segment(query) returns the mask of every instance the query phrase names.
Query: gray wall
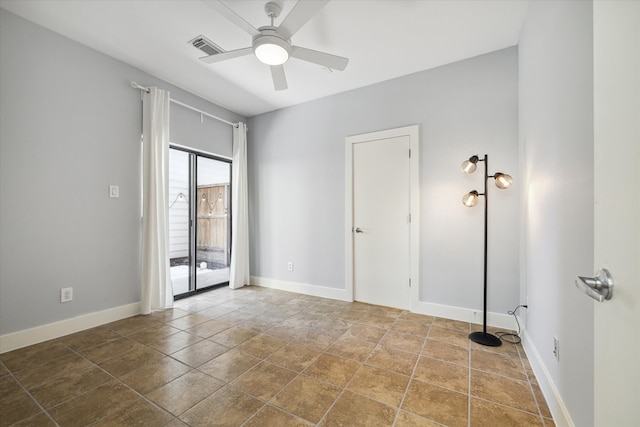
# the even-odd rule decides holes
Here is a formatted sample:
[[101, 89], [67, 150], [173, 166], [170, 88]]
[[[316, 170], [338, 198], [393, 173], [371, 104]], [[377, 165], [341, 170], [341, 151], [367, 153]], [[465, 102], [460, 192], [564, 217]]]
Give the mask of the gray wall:
[[[523, 282], [529, 306], [527, 322], [528, 332], [534, 345], [577, 426], [593, 426], [593, 395], [593, 302], [579, 293], [573, 284], [576, 274], [592, 271], [594, 250], [593, 231], [593, 49], [592, 2], [557, 1], [553, 2], [531, 2], [519, 46], [520, 76], [520, 142], [523, 158], [523, 244], [526, 255], [523, 259]], [[552, 353], [554, 336], [560, 340], [560, 362], [555, 361]]]
[[[173, 97], [235, 122], [242, 118], [157, 79], [141, 71], [28, 22], [4, 10], [0, 10], [0, 326], [0, 335], [138, 301], [140, 297], [140, 154], [141, 110], [140, 93], [129, 86], [131, 79], [146, 85], [156, 85], [171, 91]], [[172, 106], [172, 137], [176, 142], [225, 155], [231, 154], [231, 126], [207, 121], [200, 127], [200, 116]], [[74, 302], [60, 304], [60, 287], [74, 287]], [[110, 184], [120, 185], [120, 199], [110, 199], [107, 192]], [[39, 47], [37, 52], [24, 46], [24, 39]]]
[[[265, 278], [344, 289], [345, 256], [344, 243], [345, 136], [415, 124], [420, 124], [420, 238], [421, 300], [430, 302], [477, 309], [482, 307], [482, 277], [483, 231], [482, 208], [468, 209], [461, 204], [462, 195], [473, 189], [482, 190], [482, 173], [467, 176], [460, 172], [460, 163], [473, 154], [489, 154], [492, 173], [498, 171], [510, 173], [518, 182], [518, 146], [517, 51], [514, 47], [356, 90], [250, 118], [248, 150], [249, 164], [251, 275]], [[490, 283], [489, 311], [504, 313], [518, 304], [518, 188], [502, 192], [493, 186], [491, 190], [489, 279]], [[287, 272], [287, 260], [295, 263], [294, 272]]]

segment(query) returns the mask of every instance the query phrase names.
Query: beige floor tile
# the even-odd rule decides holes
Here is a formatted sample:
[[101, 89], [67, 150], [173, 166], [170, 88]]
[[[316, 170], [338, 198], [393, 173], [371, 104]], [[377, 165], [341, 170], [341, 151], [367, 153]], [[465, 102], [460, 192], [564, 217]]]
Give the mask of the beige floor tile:
[[67, 346], [55, 340], [51, 340], [20, 349], [11, 351], [0, 355], [0, 359], [6, 366], [10, 370], [15, 372], [28, 367], [30, 368], [39, 365], [43, 365], [59, 358], [74, 353]]
[[110, 342], [121, 338], [123, 336], [105, 327], [96, 327], [59, 338], [59, 341], [76, 351], [80, 351], [92, 347]]
[[449, 343], [448, 342], [431, 339], [427, 339], [421, 354], [425, 356], [446, 361], [450, 363], [453, 363], [467, 367], [469, 366], [469, 352], [468, 345], [462, 346]]
[[240, 323], [239, 326], [257, 333], [262, 333], [281, 321], [264, 315], [258, 315], [251, 318]]
[[262, 362], [249, 370], [239, 377], [234, 380], [231, 385], [257, 398], [267, 401], [282, 389], [297, 375], [295, 372], [267, 362]]
[[432, 339], [446, 342], [450, 344], [454, 344], [468, 348], [469, 344], [468, 332], [460, 331], [460, 330], [441, 327], [436, 326], [435, 323], [438, 319], [434, 320], [434, 325], [430, 328], [428, 336], [429, 339]]
[[391, 318], [395, 320], [402, 314], [403, 310], [395, 308], [375, 305], [370, 305], [368, 311], [368, 312], [372, 314], [379, 315]]
[[436, 317], [433, 322], [433, 326], [458, 330], [469, 334], [471, 330], [471, 327], [469, 323], [460, 321]]
[[94, 363], [99, 363], [130, 351], [134, 349], [143, 347], [143, 345], [135, 341], [128, 338], [122, 338], [100, 345], [99, 345], [80, 351], [81, 354]]
[[106, 360], [100, 363], [100, 367], [104, 369], [114, 376], [119, 377], [137, 369], [146, 364], [153, 364], [167, 357], [164, 354], [145, 346], [134, 346], [133, 350]]
[[435, 317], [416, 313], [412, 313], [407, 311], [403, 311], [399, 316], [399, 320], [409, 320], [423, 324], [427, 325], [431, 325]]
[[319, 351], [298, 345], [294, 344], [287, 344], [270, 355], [267, 359], [270, 362], [298, 372], [302, 371], [306, 368], [321, 354]]
[[218, 305], [216, 305], [205, 309], [198, 312], [199, 315], [205, 316], [211, 319], [217, 319], [225, 315], [235, 311], [235, 309], [230, 307], [225, 307]]
[[552, 418], [552, 415], [540, 388], [536, 382], [531, 384], [541, 415], [546, 418]]
[[417, 354], [407, 352], [382, 346], [377, 346], [367, 360], [366, 364], [394, 372], [409, 376], [413, 372], [418, 356]]
[[229, 347], [235, 347], [252, 338], [257, 335], [255, 332], [236, 326], [231, 328], [230, 328], [223, 331], [208, 338], [211, 339], [210, 340]]
[[365, 312], [361, 310], [354, 310], [350, 308], [346, 308], [337, 311], [333, 313], [334, 317], [354, 322], [357, 321], [365, 315]]
[[357, 372], [348, 387], [349, 390], [364, 395], [373, 399], [395, 407], [399, 406], [405, 393], [410, 377], [387, 371], [377, 368], [365, 365]]
[[27, 369], [21, 370], [15, 373], [16, 377], [28, 390], [45, 384], [52, 381], [56, 378], [71, 375], [75, 372], [85, 370], [91, 368], [92, 364], [77, 354], [72, 353], [55, 360], [45, 365], [38, 365], [31, 369]]
[[369, 324], [367, 325], [379, 327], [385, 329], [389, 329], [393, 324], [395, 320], [394, 318], [383, 315], [370, 313], [368, 312], [358, 320], [358, 323]]
[[256, 415], [247, 422], [243, 427], [265, 427], [269, 426], [286, 427], [311, 427], [315, 425], [300, 418], [294, 416], [272, 406], [267, 405], [255, 414]]
[[339, 394], [341, 389], [326, 383], [304, 376], [298, 376], [271, 400], [271, 404], [279, 407], [290, 413], [313, 423], [317, 423], [331, 406]]
[[403, 403], [402, 409], [407, 411], [448, 426], [467, 426], [468, 418], [468, 395], [416, 380], [412, 380]]
[[151, 347], [167, 355], [172, 354], [203, 340], [203, 338], [184, 331], [181, 331], [171, 335], [159, 338], [147, 344]]
[[224, 386], [223, 382], [201, 372], [194, 370], [174, 380], [147, 394], [148, 398], [174, 415], [179, 415], [192, 407], [211, 394]]
[[208, 316], [196, 313], [192, 313], [164, 323], [168, 325], [182, 330], [192, 328], [198, 325], [211, 320]]
[[111, 380], [113, 378], [94, 365], [90, 365], [84, 369], [74, 370], [66, 370], [51, 378], [47, 381], [28, 389], [31, 394], [44, 408], [49, 408], [88, 391]]
[[192, 427], [218, 427], [240, 426], [265, 404], [254, 398], [231, 387], [227, 386], [208, 397], [198, 404], [180, 416], [180, 419]]
[[469, 385], [469, 368], [426, 357], [420, 357], [414, 374], [414, 378], [426, 382], [463, 393], [468, 393]]
[[424, 336], [419, 336], [406, 333], [395, 330], [389, 330], [380, 343], [381, 345], [405, 351], [419, 354], [422, 349], [425, 340]]
[[1, 378], [10, 374], [9, 370], [1, 363], [0, 364], [0, 379], [3, 379]]
[[157, 328], [163, 325], [161, 322], [153, 319], [151, 315], [147, 316], [139, 315], [106, 324], [105, 327], [114, 331], [124, 336], [129, 336], [140, 332], [144, 330]]
[[537, 414], [538, 410], [536, 402], [530, 387], [528, 383], [472, 369], [471, 374], [471, 394], [477, 397], [532, 413]]
[[209, 375], [219, 379], [225, 382], [230, 382], [260, 362], [260, 359], [237, 350], [230, 350], [202, 365], [197, 369]]
[[155, 312], [147, 316], [149, 318], [156, 321], [161, 322], [168, 322], [191, 314], [187, 311], [176, 308], [170, 308], [164, 310]]
[[324, 353], [317, 358], [307, 369], [303, 371], [303, 374], [334, 384], [340, 387], [345, 387], [362, 364], [352, 360], [326, 353]]
[[541, 417], [515, 409], [475, 398], [471, 398], [471, 407], [470, 426], [477, 427], [501, 427], [524, 426], [529, 426], [533, 427], [538, 426], [542, 427], [544, 425]]
[[493, 373], [527, 382], [527, 377], [522, 363], [519, 357], [494, 353], [481, 350], [471, 350], [471, 368]]
[[345, 426], [354, 427], [375, 427], [392, 426], [397, 412], [395, 408], [359, 395], [345, 391], [339, 398], [323, 420], [320, 425], [330, 427], [341, 427]]
[[509, 343], [502, 342], [504, 343], [500, 346], [494, 347], [490, 346], [486, 346], [470, 341], [470, 348], [473, 350], [478, 350], [495, 353], [513, 356], [514, 357], [518, 357], [518, 350], [516, 345]]
[[120, 380], [140, 393], [145, 394], [169, 382], [191, 370], [190, 367], [170, 357], [165, 358], [149, 363], [145, 363], [141, 367], [122, 376]]
[[171, 327], [171, 326], [164, 324], [158, 324], [158, 326], [151, 327], [131, 335], [129, 337], [134, 340], [146, 345], [151, 345], [159, 341], [168, 336], [181, 332], [180, 329]]
[[111, 427], [134, 426], [164, 426], [174, 418], [172, 415], [143, 399], [138, 399], [130, 405], [123, 408], [104, 418], [91, 426], [94, 427]]
[[277, 350], [287, 344], [286, 342], [267, 335], [259, 335], [245, 342], [238, 347], [241, 351], [262, 359], [266, 359]]
[[376, 344], [380, 341], [387, 331], [387, 330], [380, 328], [372, 326], [361, 324], [354, 324], [350, 329], [343, 334], [343, 337], [348, 337], [356, 339], [361, 340], [367, 341]]
[[395, 427], [440, 427], [443, 425], [427, 419], [405, 411], [404, 411], [400, 411], [396, 420]]
[[300, 335], [296, 336], [296, 343], [321, 351], [325, 350], [335, 342], [340, 337], [341, 333], [328, 332], [320, 330], [310, 329], [302, 331]]
[[[33, 426], [42, 427], [58, 427], [54, 421], [46, 414], [43, 412], [39, 412], [39, 413], [28, 418], [22, 420], [14, 424], [11, 424], [11, 427], [35, 427]], [[0, 413], [0, 420], [2, 420], [2, 416]]]
[[232, 324], [213, 319], [199, 324], [185, 331], [204, 338], [208, 338], [214, 335], [232, 327]]
[[391, 329], [402, 332], [419, 336], [424, 337], [427, 335], [430, 325], [405, 319], [399, 319], [392, 325]]
[[347, 358], [355, 360], [359, 362], [364, 362], [371, 353], [375, 346], [375, 344], [368, 341], [364, 341], [346, 337], [337, 340], [332, 346], [327, 349], [327, 352]]
[[229, 348], [220, 344], [207, 340], [203, 340], [171, 354], [171, 357], [180, 361], [192, 367], [197, 367], [222, 354], [229, 350]]
[[12, 377], [6, 376], [0, 379], [0, 397], [0, 423], [3, 425], [10, 425], [40, 413], [40, 409], [37, 405]]
[[66, 426], [84, 426], [99, 420], [116, 412], [140, 397], [132, 390], [116, 381], [110, 381], [86, 393], [76, 397], [50, 409], [49, 412], [58, 424]]

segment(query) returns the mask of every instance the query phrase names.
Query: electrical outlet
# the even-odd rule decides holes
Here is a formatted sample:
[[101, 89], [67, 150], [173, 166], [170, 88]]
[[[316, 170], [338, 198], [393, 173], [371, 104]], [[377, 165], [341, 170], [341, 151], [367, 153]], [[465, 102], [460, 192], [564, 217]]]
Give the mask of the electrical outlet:
[[61, 291], [61, 297], [60, 301], [61, 303], [73, 301], [73, 290], [72, 286], [67, 288], [62, 288]]
[[554, 344], [553, 349], [553, 353], [556, 360], [559, 361], [559, 339], [556, 337], [553, 338]]
[[294, 267], [293, 264], [293, 262], [288, 262], [287, 266], [287, 270], [290, 272], [292, 272]]

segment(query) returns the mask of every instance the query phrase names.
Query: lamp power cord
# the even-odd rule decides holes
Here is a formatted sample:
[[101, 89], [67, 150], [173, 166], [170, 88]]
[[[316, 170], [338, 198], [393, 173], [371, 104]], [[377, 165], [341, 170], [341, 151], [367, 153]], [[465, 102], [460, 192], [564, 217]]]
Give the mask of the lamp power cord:
[[520, 333], [521, 335], [521, 328], [516, 314], [519, 308], [528, 308], [528, 305], [518, 305], [513, 310], [506, 312], [510, 315], [513, 315], [515, 320], [518, 327], [518, 333], [502, 332], [496, 332], [496, 336], [503, 341], [508, 342], [514, 344], [519, 344], [521, 341]]

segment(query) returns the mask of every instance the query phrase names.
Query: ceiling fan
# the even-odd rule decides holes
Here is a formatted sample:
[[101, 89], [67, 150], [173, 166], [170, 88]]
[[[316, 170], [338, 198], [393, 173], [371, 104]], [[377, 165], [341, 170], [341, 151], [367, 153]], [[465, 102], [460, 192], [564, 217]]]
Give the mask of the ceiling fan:
[[284, 90], [288, 87], [283, 65], [291, 57], [323, 66], [335, 70], [343, 71], [349, 62], [347, 58], [292, 45], [290, 38], [327, 4], [329, 0], [298, 1], [291, 11], [279, 26], [274, 26], [274, 19], [280, 15], [282, 7], [278, 1], [268, 1], [264, 9], [272, 24], [256, 28], [219, 0], [212, 0], [206, 2], [232, 22], [252, 36], [252, 46], [245, 48], [214, 54], [200, 58], [203, 62], [211, 64], [247, 55], [254, 54], [262, 62], [270, 66], [273, 81], [275, 90]]

